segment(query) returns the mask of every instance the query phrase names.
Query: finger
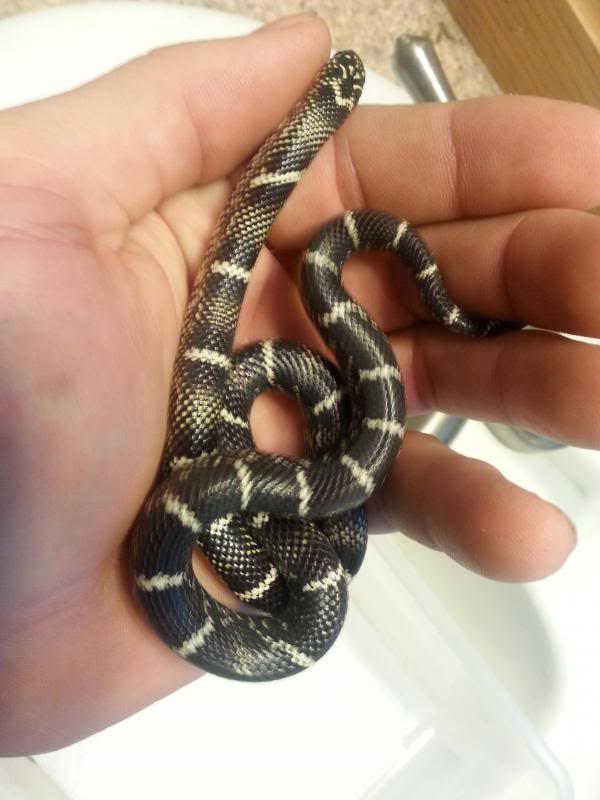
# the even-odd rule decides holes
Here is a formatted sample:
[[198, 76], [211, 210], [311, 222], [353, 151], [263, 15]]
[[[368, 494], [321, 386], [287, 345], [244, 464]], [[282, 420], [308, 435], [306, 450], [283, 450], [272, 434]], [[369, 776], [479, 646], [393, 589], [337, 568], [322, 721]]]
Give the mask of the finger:
[[49, 174], [67, 179], [92, 213], [102, 209], [101, 228], [122, 225], [124, 217], [137, 219], [164, 198], [196, 182], [205, 182], [227, 173], [254, 151], [308, 86], [328, 54], [329, 40], [326, 26], [317, 16], [309, 14], [287, 18], [278, 26], [268, 26], [259, 33], [241, 38], [179, 45], [154, 51], [75, 91], [3, 113], [0, 140], [0, 154], [6, 158], [31, 159], [44, 164]]
[[423, 233], [430, 247], [438, 254], [448, 291], [459, 305], [477, 315], [524, 321], [533, 326], [592, 337], [600, 337], [600, 318], [597, 299], [600, 289], [600, 217], [579, 211], [553, 209], [532, 211], [493, 219], [442, 224], [428, 227]]
[[408, 405], [412, 413], [434, 407], [450, 414], [484, 420], [493, 420], [520, 427], [573, 445], [595, 448], [600, 447], [600, 410], [596, 401], [600, 391], [600, 348], [596, 345], [571, 340], [553, 333], [529, 330], [486, 339], [472, 339], [447, 333], [433, 326], [423, 326], [410, 332], [398, 333], [391, 337], [392, 347], [401, 367], [406, 387]]
[[552, 573], [562, 565], [575, 544], [575, 532], [570, 522], [559, 509], [509, 482], [492, 466], [484, 462], [459, 455], [447, 448], [434, 438], [420, 434], [409, 434], [388, 478], [369, 503], [369, 523], [371, 532], [400, 531], [430, 546], [443, 551], [468, 568], [492, 578], [517, 581], [537, 579]]
[[372, 207], [406, 218], [416, 223], [503, 214], [529, 208], [548, 207], [591, 208], [600, 203], [600, 111], [587, 106], [539, 98], [521, 97], [496, 97], [458, 103], [358, 108], [330, 143], [325, 146], [285, 208], [270, 238], [276, 247], [299, 247], [320, 223], [347, 208]]

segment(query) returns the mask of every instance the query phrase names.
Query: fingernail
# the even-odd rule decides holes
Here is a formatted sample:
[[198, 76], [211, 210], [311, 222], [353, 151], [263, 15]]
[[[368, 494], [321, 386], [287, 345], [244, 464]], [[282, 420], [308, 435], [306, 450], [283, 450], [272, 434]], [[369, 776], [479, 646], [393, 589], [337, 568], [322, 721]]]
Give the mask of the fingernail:
[[317, 18], [318, 16], [317, 12], [313, 11], [305, 11], [278, 18], [265, 24], [253, 33], [258, 33], [274, 31], [278, 31], [296, 26]]

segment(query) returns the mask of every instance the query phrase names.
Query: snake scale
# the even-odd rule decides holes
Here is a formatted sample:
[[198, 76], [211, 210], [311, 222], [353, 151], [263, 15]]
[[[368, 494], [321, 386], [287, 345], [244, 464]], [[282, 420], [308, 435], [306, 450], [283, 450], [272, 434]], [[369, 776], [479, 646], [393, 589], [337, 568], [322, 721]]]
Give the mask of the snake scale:
[[[353, 51], [342, 51], [326, 62], [311, 89], [263, 144], [244, 171], [216, 227], [187, 306], [174, 369], [166, 444], [156, 482], [133, 528], [131, 557], [135, 594], [154, 630], [175, 653], [208, 671], [230, 678], [253, 681], [284, 677], [309, 667], [329, 649], [341, 629], [348, 603], [348, 583], [361, 565], [367, 542], [366, 500], [383, 480], [401, 445], [405, 423], [404, 391], [398, 366], [385, 336], [341, 286], [342, 265], [356, 250], [375, 249], [393, 252], [412, 275], [433, 317], [452, 331], [481, 336], [506, 328], [505, 323], [469, 317], [448, 298], [434, 258], [408, 223], [377, 211], [349, 211], [326, 225], [312, 238], [303, 256], [301, 292], [307, 312], [335, 356], [339, 370], [298, 344], [264, 340], [233, 354], [232, 344], [243, 296], [255, 262], [274, 219], [314, 156], [357, 104], [364, 81], [363, 63]], [[272, 388], [291, 394], [301, 402], [305, 423], [306, 455], [299, 459], [257, 452], [248, 423], [249, 410], [257, 394]], [[219, 575], [253, 613], [241, 614], [220, 604], [197, 582], [192, 569], [192, 549], [198, 546]]]

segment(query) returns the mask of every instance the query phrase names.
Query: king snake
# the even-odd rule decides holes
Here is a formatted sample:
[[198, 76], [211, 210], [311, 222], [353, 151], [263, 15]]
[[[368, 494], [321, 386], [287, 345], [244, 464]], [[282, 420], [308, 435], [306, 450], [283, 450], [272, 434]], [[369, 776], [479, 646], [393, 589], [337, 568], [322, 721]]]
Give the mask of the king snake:
[[[338, 52], [325, 64], [311, 89], [262, 145], [243, 173], [219, 221], [188, 302], [174, 368], [166, 445], [156, 482], [133, 528], [131, 561], [135, 594], [154, 630], [173, 651], [199, 667], [225, 677], [251, 681], [271, 680], [296, 673], [311, 665], [328, 650], [340, 632], [348, 604], [348, 583], [362, 563], [367, 541], [366, 500], [385, 477], [401, 445], [405, 424], [404, 390], [399, 370], [387, 339], [341, 286], [341, 267], [356, 250], [376, 249], [394, 253], [411, 274], [432, 316], [454, 332], [483, 336], [509, 327], [503, 322], [471, 318], [447, 297], [436, 262], [408, 222], [374, 211], [349, 211], [320, 229], [303, 254], [301, 294], [308, 313], [337, 360], [343, 383], [336, 368], [301, 345], [265, 340], [234, 354], [232, 344], [243, 296], [254, 264], [273, 221], [314, 156], [357, 104], [364, 81], [363, 63], [353, 51]], [[248, 413], [257, 394], [273, 388], [295, 396], [303, 406], [307, 456], [295, 459], [256, 451], [248, 421]], [[217, 573], [253, 613], [238, 613], [218, 603], [196, 580], [192, 567], [192, 549], [197, 545]]]

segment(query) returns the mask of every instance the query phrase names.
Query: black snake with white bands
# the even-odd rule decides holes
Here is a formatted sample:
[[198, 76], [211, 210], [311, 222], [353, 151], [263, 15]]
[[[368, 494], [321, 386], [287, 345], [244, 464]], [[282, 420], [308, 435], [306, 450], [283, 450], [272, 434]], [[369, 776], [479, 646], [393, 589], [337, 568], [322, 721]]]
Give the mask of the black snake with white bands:
[[[383, 480], [402, 442], [405, 418], [404, 394], [400, 373], [387, 340], [361, 308], [345, 292], [341, 284], [342, 265], [355, 250], [374, 249], [394, 252], [413, 276], [433, 317], [448, 327], [463, 334], [482, 335], [504, 328], [503, 323], [468, 317], [447, 297], [435, 260], [408, 223], [375, 211], [347, 212], [316, 233], [304, 254], [301, 291], [308, 313], [336, 357], [344, 383], [334, 368], [302, 346], [267, 340], [233, 354], [232, 344], [242, 299], [256, 259], [274, 219], [309, 163], [358, 102], [364, 80], [363, 66], [357, 55], [347, 50], [334, 56], [323, 68], [314, 85], [252, 158], [221, 216], [188, 303], [175, 365], [166, 444], [157, 482], [135, 524], [132, 539], [132, 562], [136, 595], [155, 631], [176, 653], [210, 672], [242, 680], [270, 680], [305, 669], [326, 652], [340, 632], [347, 606], [347, 584], [361, 564], [367, 540], [365, 501]], [[255, 396], [271, 387], [297, 396], [304, 410], [307, 454], [295, 459], [256, 452], [247, 418]], [[191, 567], [192, 547], [197, 545], [236, 595], [255, 609], [254, 615], [237, 613], [219, 604], [198, 584]]]

